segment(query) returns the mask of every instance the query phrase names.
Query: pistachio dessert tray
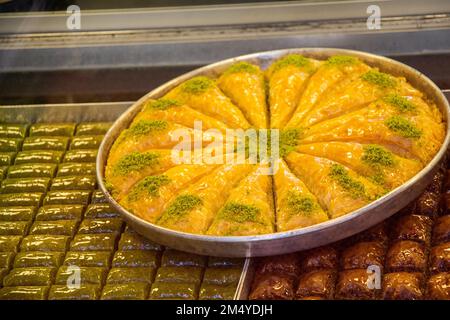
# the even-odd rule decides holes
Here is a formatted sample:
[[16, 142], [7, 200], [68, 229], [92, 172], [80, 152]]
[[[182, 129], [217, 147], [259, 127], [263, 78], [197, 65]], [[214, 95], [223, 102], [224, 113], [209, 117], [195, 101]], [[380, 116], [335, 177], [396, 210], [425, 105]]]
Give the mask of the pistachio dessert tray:
[[[96, 150], [101, 139], [111, 122], [127, 109], [130, 103], [104, 103], [96, 104], [9, 106], [0, 108], [0, 258], [0, 299], [283, 299], [450, 299], [450, 261], [448, 256], [450, 240], [450, 207], [448, 165], [440, 170], [424, 193], [410, 205], [383, 223], [369, 230], [328, 246], [282, 256], [246, 259], [206, 257], [165, 248], [140, 236], [124, 223], [118, 214], [106, 201], [94, 180]], [[367, 264], [379, 265], [381, 272], [380, 289], [367, 290]], [[80, 287], [72, 287], [74, 273], [74, 269], [79, 271]]]
[[130, 104], [126, 103], [101, 103], [99, 104], [8, 106], [0, 108], [0, 299], [186, 299], [231, 299], [235, 298], [244, 260], [208, 257], [186, 253], [163, 247], [140, 236], [126, 224], [105, 199], [102, 192], [96, 189], [95, 162], [98, 147], [111, 124]]

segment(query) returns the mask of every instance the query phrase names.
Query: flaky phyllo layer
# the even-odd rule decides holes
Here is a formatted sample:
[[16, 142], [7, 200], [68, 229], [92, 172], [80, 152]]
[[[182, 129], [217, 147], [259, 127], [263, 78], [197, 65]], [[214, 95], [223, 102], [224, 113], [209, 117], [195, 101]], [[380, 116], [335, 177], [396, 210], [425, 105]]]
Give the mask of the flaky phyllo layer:
[[[309, 226], [344, 215], [366, 205], [407, 181], [422, 169], [436, 154], [444, 140], [445, 124], [437, 107], [403, 78], [395, 77], [372, 68], [356, 58], [347, 56], [333, 56], [324, 62], [293, 54], [281, 58], [264, 71], [257, 65], [239, 61], [215, 79], [201, 76], [190, 79], [172, 90], [160, 99], [147, 101], [128, 129], [122, 132], [111, 149], [105, 173], [107, 187], [118, 202], [130, 212], [152, 223], [175, 230], [191, 233], [226, 236], [254, 235], [285, 231]], [[195, 150], [202, 153], [212, 141], [221, 142], [224, 156], [237, 151], [236, 143], [219, 137], [229, 129], [279, 129], [279, 157], [272, 175], [263, 172], [270, 164], [258, 160], [251, 163], [240, 163], [195, 161]], [[194, 160], [186, 164], [173, 161], [172, 152], [179, 142], [180, 129], [192, 142], [193, 153], [185, 154], [184, 158]]]

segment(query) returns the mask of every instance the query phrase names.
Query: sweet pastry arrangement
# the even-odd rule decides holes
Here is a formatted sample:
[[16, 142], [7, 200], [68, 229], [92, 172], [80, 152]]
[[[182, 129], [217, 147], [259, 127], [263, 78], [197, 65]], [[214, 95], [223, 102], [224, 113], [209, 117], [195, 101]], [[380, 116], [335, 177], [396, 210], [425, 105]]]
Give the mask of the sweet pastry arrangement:
[[[349, 300], [370, 300], [374, 299], [395, 300], [450, 300], [450, 182], [447, 168], [439, 172], [423, 194], [411, 204], [392, 217], [370, 229], [342, 241], [307, 251], [287, 255], [262, 258], [256, 262], [256, 268], [249, 299], [314, 300], [342, 299]], [[376, 270], [378, 274], [371, 273]]]
[[[183, 232], [223, 236], [257, 235], [302, 228], [344, 215], [366, 205], [409, 180], [432, 159], [443, 142], [446, 126], [436, 106], [404, 79], [383, 73], [352, 57], [335, 56], [321, 62], [298, 55], [288, 55], [277, 60], [266, 70], [245, 62], [238, 62], [215, 79], [202, 76], [190, 79], [157, 100], [147, 101], [128, 128], [122, 132], [111, 148], [105, 173], [106, 185], [115, 199], [130, 212], [154, 224]], [[249, 261], [254, 268], [242, 274], [244, 259], [207, 257], [166, 248], [142, 237], [127, 225], [98, 188], [95, 163], [99, 146], [111, 123], [40, 123], [36, 124], [0, 124], [0, 299], [232, 299], [237, 292], [238, 282], [251, 280], [250, 299], [395, 299], [450, 299], [450, 184], [448, 163], [441, 168], [422, 195], [394, 216], [369, 230], [330, 245], [288, 255], [260, 258]], [[231, 129], [258, 130], [279, 129], [279, 155], [273, 168], [258, 157], [256, 163], [175, 163], [172, 155], [180, 130], [192, 138], [194, 151], [209, 152], [211, 138], [220, 140], [225, 155], [238, 153], [237, 141], [221, 140], [213, 131], [226, 132]], [[79, 289], [67, 286], [74, 266], [79, 267], [82, 281]], [[251, 158], [251, 148], [244, 143], [245, 157]], [[274, 144], [267, 144], [267, 154], [274, 154]], [[370, 270], [378, 272], [372, 287]], [[200, 136], [196, 124], [201, 121]]]
[[[174, 88], [158, 100], [148, 100], [126, 130], [122, 131], [110, 150], [105, 171], [105, 185], [118, 203], [130, 212], [147, 221], [166, 228], [189, 233], [220, 236], [238, 236], [268, 234], [306, 227], [339, 217], [365, 206], [414, 177], [436, 154], [444, 140], [446, 127], [439, 109], [424, 94], [408, 83], [406, 79], [388, 74], [369, 66], [355, 57], [337, 55], [321, 61], [295, 54], [291, 54], [280, 58], [263, 71], [258, 65], [245, 62], [236, 62], [215, 79], [204, 76], [194, 77]], [[195, 161], [180, 163], [173, 160], [172, 152], [179, 142], [179, 130], [193, 140], [200, 135], [200, 140], [192, 143], [193, 151], [208, 152], [211, 141], [222, 142], [224, 154], [237, 152], [236, 141], [229, 141], [216, 135], [211, 136], [212, 131], [224, 133], [231, 129], [278, 129], [279, 136], [275, 169], [269, 175], [260, 173], [270, 165], [263, 161], [252, 163], [210, 163]], [[268, 144], [266, 154], [275, 154], [273, 145]]]
[[[210, 257], [191, 254], [164, 247], [139, 235], [122, 220], [119, 213], [111, 206], [97, 184], [95, 176], [95, 161], [98, 147], [111, 123], [83, 123], [0, 124], [0, 300], [85, 300], [204, 299], [233, 299], [242, 270], [244, 259]], [[80, 286], [76, 287], [75, 278], [78, 271]]]

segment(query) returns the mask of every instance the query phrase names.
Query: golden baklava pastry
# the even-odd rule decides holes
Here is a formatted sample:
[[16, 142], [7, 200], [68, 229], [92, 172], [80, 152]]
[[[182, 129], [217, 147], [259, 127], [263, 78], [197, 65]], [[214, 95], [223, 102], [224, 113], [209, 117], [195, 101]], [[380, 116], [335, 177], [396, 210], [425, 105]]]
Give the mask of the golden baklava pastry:
[[258, 66], [245, 62], [239, 62], [230, 67], [221, 75], [217, 81], [218, 85], [226, 95], [230, 97], [242, 111], [251, 124], [258, 128], [266, 128], [268, 124], [268, 112], [266, 102], [265, 82], [264, 75]]
[[[274, 233], [309, 227], [347, 214], [368, 205], [413, 178], [433, 159], [444, 141], [447, 128], [441, 113], [432, 100], [405, 79], [370, 66], [356, 57], [340, 55], [321, 60], [292, 53], [281, 57], [268, 66], [264, 59], [231, 63], [214, 74], [196, 76], [181, 83], [159, 98], [146, 100], [128, 127], [122, 131], [111, 147], [105, 171], [105, 185], [120, 205], [143, 220], [167, 228], [183, 232], [216, 236], [248, 236]], [[398, 245], [408, 244], [411, 239], [427, 242], [434, 241], [440, 234], [425, 228], [421, 234], [412, 234], [398, 227]], [[393, 250], [387, 253], [386, 268], [399, 273], [404, 269], [421, 271], [424, 266], [415, 267], [416, 261], [400, 261]], [[314, 291], [299, 296], [327, 296]], [[364, 264], [353, 263], [350, 258], [345, 264], [363, 268]], [[421, 248], [411, 248], [411, 252], [417, 252]], [[413, 224], [424, 223], [420, 221], [409, 221]]]

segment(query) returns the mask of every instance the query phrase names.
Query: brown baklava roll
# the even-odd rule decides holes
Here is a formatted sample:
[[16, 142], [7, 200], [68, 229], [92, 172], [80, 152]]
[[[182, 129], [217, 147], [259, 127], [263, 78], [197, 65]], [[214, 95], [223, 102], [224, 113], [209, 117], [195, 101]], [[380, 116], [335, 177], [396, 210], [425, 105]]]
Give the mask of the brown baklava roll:
[[361, 300], [376, 299], [378, 295], [379, 290], [374, 286], [370, 285], [371, 280], [369, 277], [372, 275], [365, 269], [354, 269], [352, 270], [346, 270], [339, 273], [339, 275], [336, 287], [336, 293], [335, 297], [338, 299], [351, 300]]
[[433, 230], [433, 244], [437, 244], [445, 242], [450, 242], [450, 215], [446, 215], [446, 216], [439, 217], [436, 221]]
[[426, 192], [422, 193], [416, 201], [416, 204], [414, 213], [421, 215], [425, 215], [431, 217], [435, 217], [439, 215], [440, 213], [440, 193], [436, 193], [429, 191], [424, 191]]
[[446, 174], [445, 169], [441, 166], [440, 170], [434, 175], [431, 182], [428, 186], [426, 190], [434, 193], [439, 194], [442, 192], [443, 188], [444, 182], [446, 179]]
[[268, 299], [283, 300], [291, 300], [294, 296], [296, 283], [300, 274], [300, 269], [299, 256], [296, 254], [288, 254], [262, 258], [258, 261], [256, 267], [252, 293], [250, 294], [249, 299], [256, 300], [264, 300]]
[[408, 272], [424, 272], [426, 268], [427, 257], [426, 254], [426, 250], [423, 244], [413, 241], [406, 240], [402, 241], [398, 241], [393, 244], [388, 251], [386, 257], [386, 262], [385, 266], [387, 272], [399, 272], [403, 271]]
[[426, 245], [428, 245], [430, 241], [431, 233], [432, 222], [431, 217], [412, 214], [400, 217], [394, 224], [392, 232], [392, 240], [411, 240], [420, 242]]
[[383, 281], [382, 298], [386, 300], [417, 300], [423, 298], [423, 288], [422, 290], [423, 277], [421, 273], [396, 272], [394, 273], [390, 273], [385, 275]]
[[373, 241], [378, 242], [384, 245], [388, 244], [389, 238], [388, 225], [386, 222], [382, 222], [363, 232], [362, 232], [355, 236], [357, 237], [359, 241]]
[[322, 269], [332, 269], [336, 270], [338, 267], [338, 252], [334, 247], [330, 246], [325, 246], [310, 250], [304, 253], [301, 264], [302, 271], [305, 272]]
[[450, 272], [450, 242], [446, 242], [432, 248], [430, 253], [429, 262], [430, 273], [434, 274], [440, 272]]
[[251, 294], [249, 296], [249, 300], [292, 300], [294, 297], [294, 281], [292, 277], [284, 275], [266, 274], [255, 279], [252, 290]]
[[367, 268], [373, 265], [383, 268], [384, 262], [385, 248], [381, 243], [372, 241], [373, 242], [363, 242], [357, 243], [349, 247], [342, 252], [341, 259], [341, 268], [345, 270], [350, 269], [360, 269]]
[[298, 287], [296, 293], [296, 299], [303, 299], [307, 297], [320, 297], [326, 299], [332, 299], [334, 293], [334, 289], [336, 277], [336, 272], [333, 270], [315, 270], [302, 275], [300, 278]]
[[289, 276], [296, 280], [300, 274], [300, 262], [298, 254], [285, 254], [287, 255], [282, 255], [262, 258], [258, 261], [256, 269], [256, 275], [258, 276], [268, 274], [276, 274]]
[[450, 300], [450, 272], [445, 272], [443, 273], [439, 273], [430, 277], [427, 283], [427, 291], [428, 295], [427, 295], [429, 299], [438, 300]]

